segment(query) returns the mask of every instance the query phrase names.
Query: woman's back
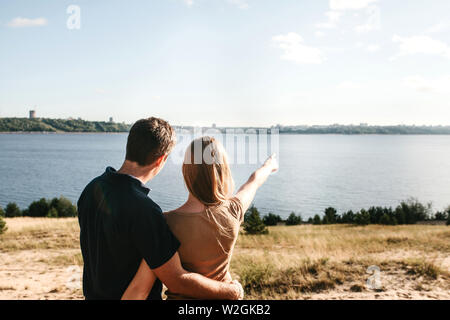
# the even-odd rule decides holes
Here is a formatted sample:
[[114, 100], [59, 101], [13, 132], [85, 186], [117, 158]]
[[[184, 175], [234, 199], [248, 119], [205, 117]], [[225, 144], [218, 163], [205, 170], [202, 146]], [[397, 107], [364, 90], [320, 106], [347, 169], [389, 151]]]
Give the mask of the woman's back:
[[[209, 278], [220, 281], [231, 280], [228, 274], [230, 262], [234, 246], [238, 236], [240, 225], [244, 218], [244, 214], [240, 200], [236, 198], [232, 198], [217, 206], [207, 208], [201, 212], [194, 213], [182, 212], [177, 210], [165, 213], [168, 225], [181, 244], [178, 250], [183, 267], [188, 271], [192, 272], [199, 273]], [[181, 298], [167, 292], [168, 298]]]
[[[194, 140], [187, 149], [182, 167], [185, 184], [189, 192], [188, 200], [179, 209], [166, 213], [167, 222], [173, 234], [177, 237], [181, 244], [178, 251], [181, 262], [185, 270], [203, 275], [211, 279], [225, 282], [232, 281], [229, 271], [229, 266], [233, 251], [239, 232], [240, 225], [244, 219], [244, 213], [253, 201], [256, 191], [266, 180], [270, 174], [279, 168], [274, 154], [266, 160], [264, 164], [251, 175], [246, 183], [244, 183], [233, 198], [228, 198], [233, 194], [234, 184], [224, 147], [214, 137], [203, 137]], [[140, 268], [130, 284], [131, 291], [149, 292], [156, 277], [145, 261], [142, 260]], [[186, 295], [205, 298], [201, 293], [201, 288], [195, 288], [194, 292], [183, 286], [177, 286], [172, 282], [171, 286], [178, 292]], [[188, 299], [188, 297], [166, 293], [169, 299]], [[196, 156], [200, 154], [200, 159]]]

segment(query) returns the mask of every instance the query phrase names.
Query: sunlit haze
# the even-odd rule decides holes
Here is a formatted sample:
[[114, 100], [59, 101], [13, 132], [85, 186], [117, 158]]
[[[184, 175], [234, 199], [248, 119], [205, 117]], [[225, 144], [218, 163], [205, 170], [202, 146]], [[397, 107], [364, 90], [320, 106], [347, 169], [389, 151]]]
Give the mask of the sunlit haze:
[[[400, 1], [378, 0], [199, 0], [107, 1], [1, 1], [0, 5], [0, 117], [27, 117], [29, 109], [36, 109], [38, 117], [65, 118], [81, 118], [89, 120], [108, 120], [111, 116], [116, 121], [130, 123], [140, 118], [152, 115], [163, 117], [174, 124], [236, 126], [257, 126], [310, 124], [352, 124], [367, 123], [377, 125], [405, 124], [450, 125], [450, 0], [418, 0]], [[68, 29], [68, 7], [74, 3], [80, 10], [80, 28]]]

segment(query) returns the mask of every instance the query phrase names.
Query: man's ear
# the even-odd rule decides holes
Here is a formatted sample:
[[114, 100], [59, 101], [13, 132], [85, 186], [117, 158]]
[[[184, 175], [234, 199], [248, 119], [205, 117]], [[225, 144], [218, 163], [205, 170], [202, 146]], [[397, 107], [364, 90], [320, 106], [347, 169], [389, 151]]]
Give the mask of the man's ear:
[[156, 161], [157, 166], [159, 166], [164, 162], [167, 160], [168, 156], [168, 154], [163, 154], [165, 155], [160, 156]]

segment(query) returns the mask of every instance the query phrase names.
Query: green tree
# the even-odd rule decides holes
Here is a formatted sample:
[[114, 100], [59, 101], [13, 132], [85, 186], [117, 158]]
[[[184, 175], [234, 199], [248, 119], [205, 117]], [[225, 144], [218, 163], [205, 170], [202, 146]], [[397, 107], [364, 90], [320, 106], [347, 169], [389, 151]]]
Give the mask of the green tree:
[[447, 212], [441, 212], [439, 211], [435, 213], [434, 220], [439, 221], [446, 221], [448, 217], [447, 216]]
[[369, 224], [370, 222], [370, 216], [368, 212], [365, 210], [363, 209], [355, 215], [355, 222], [357, 225], [361, 225], [364, 226]]
[[286, 225], [291, 226], [296, 225], [300, 225], [302, 223], [302, 219], [301, 215], [296, 215], [293, 211], [289, 216], [286, 221]]
[[22, 212], [21, 211], [17, 205], [16, 203], [8, 203], [5, 210], [5, 217], [18, 217], [22, 216]]
[[336, 209], [330, 207], [326, 209], [325, 210], [325, 215], [323, 220], [323, 224], [336, 224], [337, 222], [338, 217]]
[[247, 211], [244, 218], [244, 230], [249, 234], [268, 234], [268, 230], [266, 226], [260, 217], [259, 211], [253, 206], [251, 206]]
[[272, 214], [274, 213], [269, 213], [269, 214], [264, 216], [263, 219], [263, 223], [267, 226], [276, 226], [280, 221], [281, 223], [282, 219], [279, 215]]
[[450, 206], [449, 206], [444, 210], [446, 211], [444, 211], [447, 216], [447, 220], [446, 224], [447, 226], [450, 225]]
[[3, 218], [3, 216], [0, 216], [0, 235], [4, 233], [5, 231], [6, 233], [7, 228], [6, 223]]
[[77, 216], [77, 210], [76, 206], [74, 206], [70, 200], [62, 196], [60, 198], [56, 198], [52, 199], [49, 205], [51, 211], [51, 209], [55, 209], [58, 217], [73, 217]]
[[47, 214], [47, 217], [50, 218], [57, 218], [58, 216], [58, 212], [56, 208], [52, 207], [53, 208], [50, 208]]
[[313, 224], [316, 225], [320, 225], [322, 223], [321, 220], [320, 216], [316, 214], [313, 219]]
[[389, 221], [390, 220], [390, 216], [389, 213], [386, 212], [385, 208], [379, 207], [372, 207], [367, 211], [370, 217], [370, 223], [375, 224], [379, 224], [383, 215], [387, 213], [389, 217]]
[[395, 209], [394, 214], [395, 215], [397, 222], [398, 220], [398, 224], [406, 224], [406, 215], [404, 211], [402, 206], [399, 206]]
[[42, 198], [38, 201], [36, 201], [32, 202], [28, 208], [28, 215], [31, 217], [45, 217], [48, 215], [50, 208], [49, 202], [44, 198]]
[[5, 212], [1, 206], [0, 207], [0, 217], [4, 217], [5, 216]]
[[385, 225], [390, 225], [392, 224], [392, 220], [390, 216], [389, 215], [385, 213], [380, 219], [379, 223]]
[[398, 222], [401, 223], [400, 221], [403, 220], [405, 224], [414, 224], [418, 222], [418, 221], [422, 221], [429, 220], [431, 211], [431, 203], [424, 205], [416, 199], [412, 198], [406, 201], [402, 201], [400, 205], [396, 208], [396, 214]]
[[340, 218], [341, 223], [348, 224], [352, 224], [354, 223], [355, 215], [353, 211], [351, 209], [350, 211], [343, 213], [341, 219]]
[[398, 222], [395, 216], [391, 216], [391, 225], [398, 225]]

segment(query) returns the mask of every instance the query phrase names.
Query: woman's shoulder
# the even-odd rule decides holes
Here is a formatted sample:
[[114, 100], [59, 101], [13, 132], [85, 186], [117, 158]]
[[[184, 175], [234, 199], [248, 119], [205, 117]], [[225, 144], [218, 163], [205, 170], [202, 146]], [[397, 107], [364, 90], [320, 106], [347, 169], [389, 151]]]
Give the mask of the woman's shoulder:
[[185, 217], [197, 217], [204, 213], [203, 211], [197, 212], [192, 212], [176, 209], [174, 210], [168, 211], [163, 213], [166, 218]]
[[164, 218], [165, 216], [166, 221], [172, 220], [178, 216], [177, 212], [175, 211], [177, 210], [170, 210], [172, 211], [163, 212]]
[[229, 213], [235, 218], [239, 221], [242, 222], [244, 214], [243, 211], [243, 207], [241, 201], [236, 197], [232, 197], [223, 203], [222, 206], [226, 208]]
[[178, 214], [177, 210], [172, 210], [164, 212], [163, 213], [164, 217], [169, 218], [167, 217], [172, 217], [176, 215], [178, 215]]

